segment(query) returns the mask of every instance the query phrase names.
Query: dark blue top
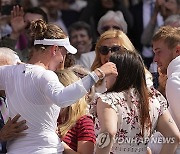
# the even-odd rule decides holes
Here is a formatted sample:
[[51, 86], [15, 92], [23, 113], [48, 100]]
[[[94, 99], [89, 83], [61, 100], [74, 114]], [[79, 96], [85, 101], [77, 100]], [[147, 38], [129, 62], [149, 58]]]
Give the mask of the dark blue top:
[[[1, 153], [6, 153], [7, 152], [6, 147], [6, 142], [1, 142], [0, 140], [0, 153], [3, 154]], [[1, 113], [1, 110], [0, 112], [0, 131], [2, 129], [4, 125], [4, 121], [3, 117]], [[5, 99], [0, 99], [1, 102], [0, 103], [5, 103], [1, 101]]]

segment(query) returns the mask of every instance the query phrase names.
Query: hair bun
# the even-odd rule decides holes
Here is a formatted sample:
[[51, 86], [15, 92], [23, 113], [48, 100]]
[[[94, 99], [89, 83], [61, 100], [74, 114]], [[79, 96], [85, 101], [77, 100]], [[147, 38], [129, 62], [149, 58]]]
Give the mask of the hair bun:
[[47, 26], [46, 22], [41, 19], [31, 22], [30, 31], [31, 29], [31, 34], [34, 39], [43, 39], [44, 38], [44, 34], [47, 30]]

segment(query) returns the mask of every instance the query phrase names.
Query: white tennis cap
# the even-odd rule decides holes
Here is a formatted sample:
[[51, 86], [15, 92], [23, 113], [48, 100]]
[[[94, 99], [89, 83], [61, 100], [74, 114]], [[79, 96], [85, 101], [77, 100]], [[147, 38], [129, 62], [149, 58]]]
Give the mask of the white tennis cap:
[[72, 54], [73, 54], [77, 53], [77, 49], [72, 46], [69, 41], [69, 38], [64, 38], [66, 39], [50, 39], [36, 40], [34, 41], [34, 45], [40, 44], [45, 45], [54, 45], [61, 46], [65, 47], [68, 52]]

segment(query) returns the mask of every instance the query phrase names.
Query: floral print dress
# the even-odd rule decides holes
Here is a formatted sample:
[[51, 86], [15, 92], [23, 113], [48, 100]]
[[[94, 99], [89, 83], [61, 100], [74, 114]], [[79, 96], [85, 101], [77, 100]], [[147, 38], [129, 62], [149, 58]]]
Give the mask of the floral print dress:
[[[111, 154], [130, 154], [134, 153], [138, 154], [146, 154], [147, 150], [147, 145], [149, 141], [149, 131], [145, 129], [144, 137], [141, 136], [141, 128], [139, 114], [139, 98], [137, 95], [137, 91], [133, 88], [126, 91], [120, 92], [111, 92], [103, 94], [98, 95], [102, 100], [105, 103], [109, 104], [116, 112], [118, 116], [118, 130], [115, 136], [115, 141], [111, 150]], [[158, 91], [153, 88], [150, 88], [151, 96], [149, 102], [150, 100], [150, 106], [149, 111], [152, 124], [152, 131], [154, 130], [157, 124], [158, 118], [167, 108], [167, 102], [165, 98]], [[100, 131], [99, 122], [97, 118], [96, 109], [97, 99], [95, 99], [94, 103], [91, 104], [92, 108], [91, 106], [90, 113], [94, 116], [95, 122], [95, 129], [97, 134]]]

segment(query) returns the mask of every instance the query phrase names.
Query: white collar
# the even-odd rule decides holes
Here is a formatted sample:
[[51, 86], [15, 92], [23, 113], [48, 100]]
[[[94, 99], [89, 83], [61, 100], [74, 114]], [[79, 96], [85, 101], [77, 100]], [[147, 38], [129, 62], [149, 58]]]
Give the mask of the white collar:
[[173, 73], [179, 72], [180, 74], [180, 56], [177, 57], [171, 61], [167, 69], [167, 77], [168, 77]]

